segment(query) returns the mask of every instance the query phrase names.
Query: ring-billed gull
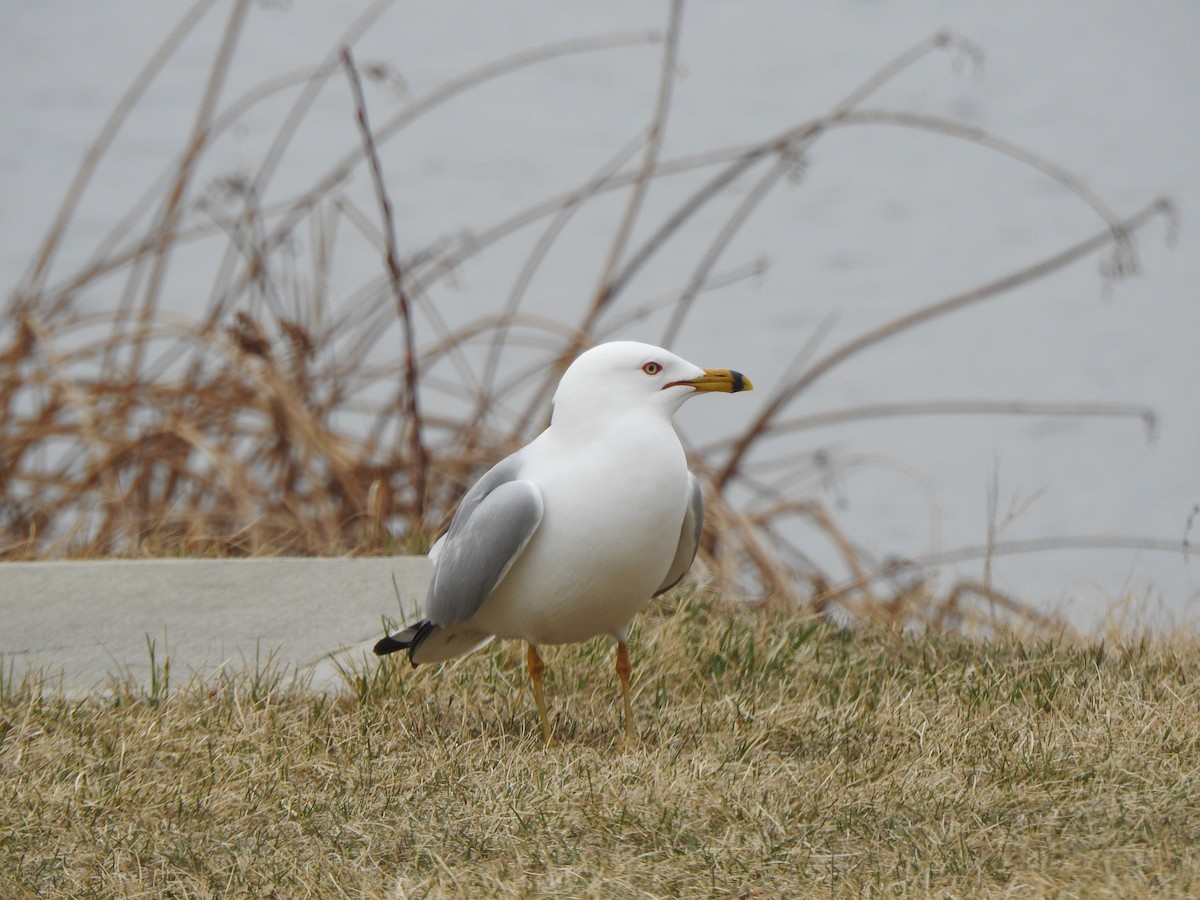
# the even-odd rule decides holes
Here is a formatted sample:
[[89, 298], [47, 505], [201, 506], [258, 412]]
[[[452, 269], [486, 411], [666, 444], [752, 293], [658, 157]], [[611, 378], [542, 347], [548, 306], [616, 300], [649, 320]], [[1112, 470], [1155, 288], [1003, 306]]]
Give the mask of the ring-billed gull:
[[602, 344], [580, 355], [565, 372], [555, 393], [550, 426], [528, 445], [496, 464], [464, 495], [447, 531], [429, 553], [435, 567], [420, 622], [379, 641], [373, 649], [379, 656], [405, 649], [413, 666], [461, 657], [497, 637], [527, 642], [527, 663], [546, 744], [553, 742], [542, 685], [543, 664], [537, 646], [576, 642], [607, 634], [617, 640], [616, 669], [622, 692], [626, 740], [634, 739], [629, 683], [631, 669], [626, 641], [630, 622], [649, 600], [676, 585], [690, 567], [698, 546], [703, 516], [702, 492], [687, 463], [671, 418], [685, 400], [701, 392], [737, 392], [753, 388], [749, 380], [732, 370], [702, 369], [659, 347], [625, 341]]

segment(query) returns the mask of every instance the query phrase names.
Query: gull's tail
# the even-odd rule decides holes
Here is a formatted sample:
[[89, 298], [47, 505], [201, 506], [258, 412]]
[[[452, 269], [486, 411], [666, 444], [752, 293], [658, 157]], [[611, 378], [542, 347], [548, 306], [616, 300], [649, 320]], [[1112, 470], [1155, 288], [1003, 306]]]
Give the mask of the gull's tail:
[[422, 620], [393, 635], [387, 635], [376, 643], [373, 650], [376, 655], [382, 656], [402, 650], [407, 650], [408, 659], [415, 668], [418, 664], [439, 662], [465, 655], [485, 645], [493, 639], [492, 635], [459, 626], [441, 626], [426, 620]]

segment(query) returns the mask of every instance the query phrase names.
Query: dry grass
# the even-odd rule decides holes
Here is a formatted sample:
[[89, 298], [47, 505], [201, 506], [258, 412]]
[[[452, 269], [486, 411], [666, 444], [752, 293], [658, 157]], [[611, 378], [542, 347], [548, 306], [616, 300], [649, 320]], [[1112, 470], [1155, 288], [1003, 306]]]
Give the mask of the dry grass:
[[1148, 642], [1106, 647], [1009, 639], [985, 646], [948, 637], [901, 638], [888, 629], [847, 632], [770, 607], [740, 613], [702, 599], [674, 597], [643, 618], [633, 640], [640, 746], [621, 752], [618, 693], [607, 642], [562, 649], [548, 656], [551, 705], [560, 745], [544, 750], [516, 645], [500, 646], [452, 666], [416, 671], [387, 663], [352, 680], [341, 696], [318, 696], [251, 673], [155, 698], [117, 687], [111, 697], [76, 704], [11, 686], [0, 711], [0, 895], [20, 896], [710, 896], [1191, 897], [1200, 892], [1200, 804], [1200, 657], [1195, 646]]

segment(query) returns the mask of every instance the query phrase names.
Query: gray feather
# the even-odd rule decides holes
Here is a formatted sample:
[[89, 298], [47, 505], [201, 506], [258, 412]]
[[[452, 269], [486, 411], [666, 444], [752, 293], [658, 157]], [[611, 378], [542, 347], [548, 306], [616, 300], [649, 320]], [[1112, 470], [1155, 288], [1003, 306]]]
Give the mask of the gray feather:
[[438, 549], [424, 611], [429, 620], [440, 625], [454, 624], [469, 619], [504, 577], [525, 548], [542, 520], [543, 506], [540, 492], [534, 484], [515, 478], [520, 467], [519, 452], [497, 464], [476, 483], [464, 497]]
[[663, 583], [653, 596], [658, 596], [676, 586], [692, 565], [698, 549], [703, 525], [703, 496], [698, 480], [689, 471], [689, 483], [691, 490], [691, 497], [683, 520], [679, 542], [671, 566]]

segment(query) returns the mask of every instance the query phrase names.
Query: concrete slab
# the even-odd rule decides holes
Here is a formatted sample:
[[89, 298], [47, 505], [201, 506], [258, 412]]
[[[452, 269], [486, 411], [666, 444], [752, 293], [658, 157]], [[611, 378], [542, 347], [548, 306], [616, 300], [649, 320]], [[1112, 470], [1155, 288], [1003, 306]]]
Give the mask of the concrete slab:
[[171, 684], [179, 685], [195, 675], [208, 678], [225, 668], [240, 672], [267, 665], [310, 679], [314, 688], [329, 687], [339, 681], [333, 658], [367, 660], [371, 644], [383, 633], [383, 617], [395, 622], [413, 618], [427, 587], [431, 566], [424, 557], [201, 560], [193, 559], [0, 563], [0, 660], [6, 680], [41, 671], [48, 684], [74, 696], [106, 689], [118, 678], [149, 686], [153, 669], [148, 642], [153, 642], [156, 666], [169, 657]]

